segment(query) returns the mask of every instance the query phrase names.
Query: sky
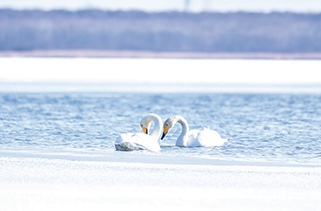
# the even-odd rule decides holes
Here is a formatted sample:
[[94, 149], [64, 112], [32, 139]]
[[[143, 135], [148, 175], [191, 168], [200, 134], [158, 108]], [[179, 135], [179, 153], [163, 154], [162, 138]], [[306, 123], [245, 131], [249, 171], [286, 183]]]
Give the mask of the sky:
[[197, 12], [206, 11], [231, 12], [236, 11], [265, 12], [271, 12], [275, 11], [284, 12], [321, 12], [321, 4], [320, 0], [157, 0], [99, 0], [26, 0], [0, 0], [0, 8], [25, 9], [42, 9], [46, 10], [57, 9], [63, 9], [74, 10], [91, 8], [109, 10], [129, 10], [133, 9], [137, 10], [154, 11], [174, 11], [172, 10], [183, 11]]

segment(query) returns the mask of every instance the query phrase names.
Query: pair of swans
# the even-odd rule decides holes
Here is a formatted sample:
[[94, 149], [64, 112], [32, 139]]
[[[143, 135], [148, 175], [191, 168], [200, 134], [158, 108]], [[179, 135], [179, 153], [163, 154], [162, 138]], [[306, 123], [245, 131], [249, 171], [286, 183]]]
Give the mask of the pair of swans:
[[[162, 119], [156, 114], [149, 114], [141, 120], [140, 124], [144, 132], [145, 133], [137, 133], [135, 134], [131, 133], [121, 134], [116, 140], [115, 144], [116, 150], [130, 151], [131, 150], [141, 150], [160, 151], [160, 143], [159, 139], [163, 128], [161, 140], [165, 137], [168, 132], [176, 123], [176, 122], [180, 123], [182, 127], [182, 131], [176, 142], [176, 146], [185, 147], [205, 147], [222, 146], [228, 139], [222, 139], [218, 132], [211, 130], [206, 128], [202, 130], [190, 130], [186, 119], [180, 116], [177, 116], [169, 118], [165, 121], [162, 129]], [[151, 122], [155, 123], [153, 130], [148, 134]]]

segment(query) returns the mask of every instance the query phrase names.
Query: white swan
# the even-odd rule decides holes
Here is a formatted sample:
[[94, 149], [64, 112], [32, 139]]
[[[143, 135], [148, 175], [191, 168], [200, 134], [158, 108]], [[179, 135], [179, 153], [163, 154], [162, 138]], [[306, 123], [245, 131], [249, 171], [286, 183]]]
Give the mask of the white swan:
[[189, 127], [187, 122], [186, 119], [180, 116], [176, 116], [174, 117], [168, 118], [164, 123], [163, 132], [163, 136], [160, 138], [163, 139], [169, 130], [170, 129], [174, 126], [176, 122], [179, 122], [182, 126], [182, 131], [176, 142], [176, 146], [187, 147], [199, 147], [203, 146], [206, 147], [221, 146], [228, 140], [226, 139], [222, 139], [218, 132], [209, 129], [197, 130], [190, 130], [189, 132]]
[[[161, 134], [162, 128], [162, 120], [158, 115], [154, 114], [149, 114], [143, 118], [140, 123], [144, 133], [129, 133], [121, 134], [116, 140], [114, 144], [115, 144], [116, 151], [117, 150], [123, 151], [142, 150], [159, 151], [161, 149], [158, 140]], [[148, 132], [151, 122], [155, 122], [154, 127], [148, 136]]]

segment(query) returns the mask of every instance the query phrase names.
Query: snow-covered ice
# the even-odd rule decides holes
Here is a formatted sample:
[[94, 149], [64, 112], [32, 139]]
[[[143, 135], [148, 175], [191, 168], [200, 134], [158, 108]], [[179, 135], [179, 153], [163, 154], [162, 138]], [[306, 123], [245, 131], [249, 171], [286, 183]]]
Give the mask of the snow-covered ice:
[[320, 71], [321, 62], [317, 60], [213, 60], [209, 59], [199, 60], [191, 59], [187, 60], [177, 59], [104, 59], [82, 58], [78, 59], [62, 58], [0, 58], [2, 66], [0, 80], [19, 81], [31, 81], [35, 82], [44, 81], [90, 82], [121, 82], [158, 83], [246, 83], [255, 84], [270, 83], [274, 84], [295, 83], [320, 83], [321, 79], [315, 75]]
[[0, 198], [1, 210], [117, 210], [121, 209], [158, 210], [171, 209], [204, 210], [318, 210], [321, 206], [321, 168], [317, 166], [276, 165], [268, 163], [252, 163], [232, 162], [199, 158], [194, 158], [170, 156], [160, 156], [147, 153], [110, 152], [100, 156], [80, 155], [62, 155], [56, 154], [46, 155], [27, 153], [5, 153], [0, 159]]
[[270, 93], [279, 92], [320, 93], [321, 77], [314, 77], [320, 73], [321, 61], [317, 60], [236, 60], [186, 59], [122, 59], [76, 58], [72, 59], [68, 58], [0, 58], [1, 67], [0, 72], [0, 91], [11, 92], [58, 92], [62, 91], [99, 92], [109, 91], [116, 92], [144, 92], [148, 91], [159, 92], [244, 92], [266, 92]]

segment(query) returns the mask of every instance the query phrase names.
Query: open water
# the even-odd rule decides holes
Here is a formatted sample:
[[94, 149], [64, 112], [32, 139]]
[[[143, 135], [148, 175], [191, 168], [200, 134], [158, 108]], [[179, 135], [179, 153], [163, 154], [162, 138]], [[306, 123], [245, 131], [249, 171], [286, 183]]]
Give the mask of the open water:
[[174, 115], [185, 116], [192, 130], [205, 127], [218, 131], [222, 138], [228, 138], [227, 142], [221, 147], [204, 148], [181, 148], [174, 145], [182, 127], [177, 123], [161, 143], [162, 150], [157, 154], [168, 154], [180, 156], [218, 158], [226, 160], [268, 161], [321, 164], [321, 94], [270, 94], [264, 93], [258, 94], [234, 93], [119, 93], [105, 92], [99, 93], [67, 92], [55, 93], [1, 92], [0, 97], [0, 148], [14, 150], [38, 149], [44, 151], [58, 150], [87, 151], [115, 151], [113, 142], [119, 134], [129, 132], [142, 132], [139, 123], [142, 117], [149, 113], [155, 113], [161, 116], [163, 120]]

